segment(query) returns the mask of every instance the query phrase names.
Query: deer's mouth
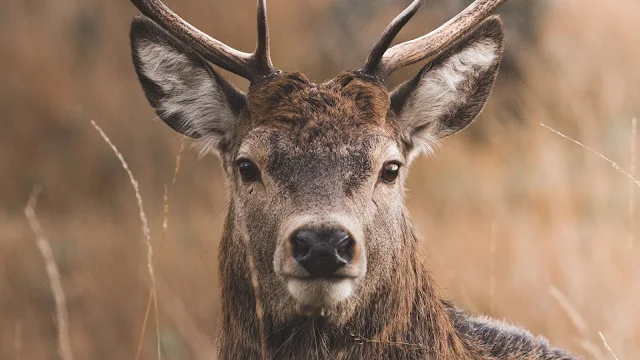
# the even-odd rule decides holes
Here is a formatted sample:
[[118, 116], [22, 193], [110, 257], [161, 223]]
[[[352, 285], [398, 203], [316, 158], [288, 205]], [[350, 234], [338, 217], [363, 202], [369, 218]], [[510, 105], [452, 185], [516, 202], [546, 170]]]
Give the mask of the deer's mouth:
[[363, 268], [359, 267], [348, 266], [334, 273], [313, 276], [304, 271], [298, 266], [294, 266], [286, 271], [280, 271], [279, 276], [284, 282], [290, 294], [297, 300], [299, 304], [307, 307], [329, 309], [350, 298], [354, 292], [364, 275], [365, 271]]
[[341, 275], [333, 275], [326, 277], [286, 277], [286, 282], [288, 291], [299, 303], [305, 306], [316, 307], [320, 308], [333, 307], [352, 296], [355, 286], [355, 278]]

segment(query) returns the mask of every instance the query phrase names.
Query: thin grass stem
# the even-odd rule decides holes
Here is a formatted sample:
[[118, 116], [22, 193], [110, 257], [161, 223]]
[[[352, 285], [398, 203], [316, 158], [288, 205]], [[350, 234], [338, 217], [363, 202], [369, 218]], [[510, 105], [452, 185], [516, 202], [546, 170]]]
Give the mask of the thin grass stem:
[[139, 185], [123, 156], [117, 148], [102, 129], [95, 121], [91, 120], [91, 123], [111, 149], [120, 162], [123, 168], [127, 173], [134, 190], [139, 210], [139, 214], [142, 226], [142, 231], [147, 249], [147, 266], [151, 284], [151, 288], [154, 298], [154, 303], [156, 322], [157, 350], [157, 356], [159, 360], [161, 360], [161, 354], [159, 322], [159, 318], [156, 294], [156, 281], [153, 263], [153, 249], [151, 239], [151, 235], [146, 214], [144, 210], [144, 204], [139, 189]]
[[35, 210], [37, 203], [37, 198], [41, 190], [41, 187], [35, 187], [32, 192], [24, 211], [30, 226], [36, 237], [36, 244], [44, 260], [46, 271], [55, 303], [55, 308], [56, 322], [58, 334], [58, 351], [59, 355], [62, 360], [72, 360], [74, 359], [70, 341], [68, 312], [67, 310], [65, 294], [62, 285], [59, 269], [54, 257], [51, 245], [36, 215]]

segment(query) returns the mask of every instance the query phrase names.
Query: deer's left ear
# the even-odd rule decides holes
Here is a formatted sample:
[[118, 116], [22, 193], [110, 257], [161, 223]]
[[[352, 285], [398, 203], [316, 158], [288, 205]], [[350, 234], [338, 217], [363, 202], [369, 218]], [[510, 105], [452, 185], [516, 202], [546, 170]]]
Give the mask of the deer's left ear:
[[238, 121], [238, 115], [246, 106], [245, 95], [225, 80], [195, 51], [180, 41], [150, 19], [141, 16], [134, 19], [131, 26], [131, 45], [133, 61], [135, 69], [146, 96], [160, 118], [173, 129], [186, 136], [198, 139], [203, 149], [221, 153], [227, 149]]
[[483, 22], [471, 33], [459, 41], [449, 50], [439, 55], [422, 68], [417, 76], [395, 89], [391, 95], [391, 106], [396, 115], [401, 138], [407, 147], [407, 153], [414, 153], [422, 151], [430, 151], [436, 140], [458, 132], [470, 124], [482, 109], [496, 77], [503, 50], [503, 35], [502, 22], [498, 16], [493, 16]]

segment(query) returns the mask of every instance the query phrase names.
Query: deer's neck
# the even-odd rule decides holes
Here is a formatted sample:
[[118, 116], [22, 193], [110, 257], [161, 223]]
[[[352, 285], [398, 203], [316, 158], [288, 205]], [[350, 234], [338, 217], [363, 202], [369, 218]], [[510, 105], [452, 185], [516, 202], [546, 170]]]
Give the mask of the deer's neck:
[[[345, 359], [354, 358], [459, 359], [476, 358], [474, 352], [455, 329], [451, 315], [451, 308], [438, 294], [433, 282], [413, 248], [404, 254], [409, 257], [408, 261], [400, 261], [370, 296], [363, 299], [345, 325], [337, 326], [321, 318], [298, 317], [284, 323], [267, 307], [256, 312], [256, 299], [245, 247], [240, 235], [234, 233], [230, 218], [228, 219], [221, 245], [220, 274], [221, 278], [223, 318], [220, 333], [220, 359], [254, 358], [261, 359], [266, 351], [266, 358], [308, 358]], [[407, 242], [416, 247], [413, 230], [407, 221]], [[269, 291], [260, 291], [259, 296], [263, 298], [269, 296]]]

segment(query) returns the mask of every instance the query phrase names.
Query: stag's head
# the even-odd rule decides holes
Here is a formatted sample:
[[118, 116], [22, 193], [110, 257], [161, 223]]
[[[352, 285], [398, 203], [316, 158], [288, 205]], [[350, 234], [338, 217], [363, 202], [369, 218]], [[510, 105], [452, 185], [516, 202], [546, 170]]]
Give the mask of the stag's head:
[[[420, 38], [390, 47], [392, 40], [424, 1], [416, 0], [388, 26], [360, 70], [343, 72], [327, 82], [315, 84], [298, 72], [278, 72], [271, 63], [264, 0], [258, 0], [258, 44], [254, 53], [242, 53], [200, 32], [156, 0], [133, 0], [146, 17], [135, 18], [132, 27], [131, 38], [135, 67], [147, 97], [161, 119], [176, 131], [195, 139], [203, 148], [219, 155], [228, 180], [230, 204], [229, 224], [237, 242], [244, 242], [253, 258], [260, 277], [260, 286], [268, 293], [265, 302], [282, 314], [320, 310], [352, 311], [359, 298], [371, 293], [394, 269], [413, 240], [407, 234], [409, 227], [403, 204], [403, 186], [411, 160], [421, 152], [431, 152], [438, 140], [455, 133], [469, 125], [481, 110], [491, 89], [501, 57], [503, 32], [499, 17], [487, 17], [503, 0], [477, 1], [442, 27]], [[383, 80], [396, 69], [426, 59], [427, 63], [416, 76], [392, 91], [387, 90]], [[245, 94], [228, 83], [210, 66], [209, 62], [251, 80], [249, 90]]]

